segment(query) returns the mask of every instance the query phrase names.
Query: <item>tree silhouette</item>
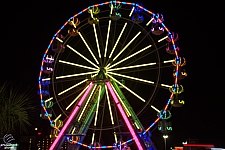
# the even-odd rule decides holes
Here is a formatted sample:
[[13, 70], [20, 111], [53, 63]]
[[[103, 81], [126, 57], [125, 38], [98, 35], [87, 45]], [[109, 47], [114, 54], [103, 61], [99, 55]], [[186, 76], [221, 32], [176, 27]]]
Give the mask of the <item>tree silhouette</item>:
[[12, 82], [6, 82], [1, 86], [0, 87], [0, 134], [7, 134], [11, 133], [15, 135], [18, 135], [24, 133], [29, 133], [30, 130], [33, 126], [35, 122], [35, 115], [36, 107], [33, 100], [34, 97], [29, 89], [23, 90], [22, 86], [17, 85]]

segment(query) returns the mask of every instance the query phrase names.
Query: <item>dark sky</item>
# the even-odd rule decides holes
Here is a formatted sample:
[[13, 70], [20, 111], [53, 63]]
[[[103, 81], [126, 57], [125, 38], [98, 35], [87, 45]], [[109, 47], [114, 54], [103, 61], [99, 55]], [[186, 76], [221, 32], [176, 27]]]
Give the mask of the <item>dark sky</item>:
[[[170, 30], [179, 33], [181, 53], [187, 60], [187, 64], [186, 68], [188, 76], [183, 83], [185, 90], [185, 98], [186, 104], [181, 108], [177, 108], [173, 113], [173, 132], [170, 133], [168, 141], [171, 146], [180, 143], [188, 138], [198, 139], [199, 143], [212, 143], [219, 147], [225, 147], [225, 122], [224, 101], [223, 80], [224, 82], [223, 69], [224, 41], [223, 26], [224, 14], [223, 9], [224, 3], [214, 2], [210, 2], [194, 3], [189, 1], [183, 2], [148, 2], [140, 0], [144, 7], [156, 13], [158, 12], [164, 14], [165, 23]], [[26, 86], [30, 86], [37, 91], [38, 77], [42, 56], [52, 37], [56, 32], [65, 22], [71, 16], [92, 4], [98, 3], [104, 1], [95, 0], [91, 1], [85, 0], [81, 2], [61, 2], [39, 1], [26, 2], [16, 1], [5, 1], [0, 4], [1, 28], [1, 44], [0, 63], [1, 75], [0, 84], [7, 80], [17, 80], [21, 82]], [[153, 134], [158, 134], [158, 131], [154, 131]]]

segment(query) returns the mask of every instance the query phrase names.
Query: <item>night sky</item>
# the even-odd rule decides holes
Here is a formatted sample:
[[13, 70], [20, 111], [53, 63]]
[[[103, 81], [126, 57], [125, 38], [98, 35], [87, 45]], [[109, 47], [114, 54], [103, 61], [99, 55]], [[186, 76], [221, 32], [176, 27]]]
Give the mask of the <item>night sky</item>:
[[[183, 82], [185, 91], [184, 94], [186, 104], [181, 108], [174, 108], [172, 116], [173, 130], [169, 135], [168, 144], [174, 146], [179, 144], [189, 138], [194, 139], [198, 139], [198, 143], [211, 143], [218, 147], [225, 147], [225, 125], [224, 98], [223, 83], [224, 79], [223, 73], [224, 61], [223, 63], [224, 47], [224, 35], [222, 32], [224, 16], [223, 8], [224, 4], [217, 2], [209, 2], [195, 3], [187, 1], [185, 2], [157, 2], [140, 0], [144, 7], [156, 13], [163, 13], [166, 26], [172, 31], [179, 33], [179, 38], [180, 55], [187, 59], [187, 63], [186, 70], [189, 76]], [[0, 84], [7, 80], [15, 80], [23, 83], [24, 87], [29, 86], [32, 90], [37, 91], [38, 87], [38, 78], [42, 57], [52, 37], [61, 26], [74, 14], [93, 4], [99, 3], [105, 1], [96, 0], [90, 1], [86, 0], [82, 0], [82, 4], [74, 1], [69, 2], [64, 2], [36, 1], [28, 2], [14, 1], [16, 2], [5, 1], [0, 3], [1, 28], [0, 65], [1, 73]], [[162, 136], [157, 130], [152, 133]]]

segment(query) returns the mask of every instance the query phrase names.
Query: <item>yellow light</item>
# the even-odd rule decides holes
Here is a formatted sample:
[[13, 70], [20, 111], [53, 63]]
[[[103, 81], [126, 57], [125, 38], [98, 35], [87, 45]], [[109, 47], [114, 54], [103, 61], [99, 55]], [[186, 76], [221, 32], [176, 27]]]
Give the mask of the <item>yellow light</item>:
[[77, 98], [78, 100], [81, 96], [86, 90], [90, 85], [91, 83], [85, 88], [84, 89], [71, 103], [66, 107], [66, 111], [67, 110], [77, 101]]
[[160, 42], [168, 38], [168, 36], [165, 36], [165, 37], [157, 41]]
[[136, 7], [133, 7], [129, 15], [130, 18], [132, 14], [135, 8]]
[[93, 133], [92, 138], [92, 142], [90, 143], [94, 144], [95, 133]]
[[155, 18], [150, 18], [152, 19], [145, 25], [148, 26], [154, 19]]
[[106, 57], [107, 53], [108, 43], [110, 30], [111, 22], [111, 20], [109, 20], [109, 22], [108, 29], [106, 42], [105, 49], [104, 57]]
[[154, 83], [155, 82], [151, 81], [146, 80], [133, 77], [124, 75], [111, 72], [109, 72], [107, 73], [111, 74], [122, 77], [135, 80], [147, 83], [154, 84]]
[[98, 98], [97, 105], [96, 113], [95, 118], [94, 126], [96, 126], [98, 113], [99, 105], [101, 93], [101, 86], [100, 86]]
[[144, 64], [131, 66], [123, 67], [111, 69], [109, 69], [109, 71], [118, 70], [128, 69], [135, 68], [144, 67], [152, 65], [156, 65], [156, 63], [147, 63], [149, 64]]
[[118, 142], [116, 132], [114, 132], [115, 143], [117, 143]]
[[93, 25], [95, 36], [97, 47], [99, 55], [99, 58], [101, 58], [101, 54], [99, 46], [98, 38], [95, 25], [93, 22]]
[[88, 104], [95, 90], [97, 85], [95, 85], [86, 103], [85, 104], [84, 108], [83, 108], [81, 113], [78, 119], [78, 122], [80, 122], [80, 120], [84, 112], [85, 111]]
[[119, 37], [118, 37], [116, 42], [109, 56], [110, 59], [112, 55], [121, 37], [127, 25], [127, 22], [126, 22], [123, 27], [122, 31], [120, 33]]
[[61, 63], [62, 63], [70, 65], [79, 67], [92, 70], [98, 70], [98, 69], [86, 66], [82, 65], [69, 62], [61, 60], [58, 61]]
[[152, 108], [159, 113], [160, 113], [160, 110], [159, 110], [155, 107], [152, 105], [151, 106]]
[[94, 59], [95, 60], [97, 64], [99, 64], [98, 60], [97, 60], [89, 46], [85, 40], [80, 32], [78, 32], [78, 33], [86, 46]]
[[99, 68], [99, 67], [88, 59], [77, 51], [73, 48], [71, 46], [67, 45], [68, 49], [69, 48], [74, 52], [84, 59], [91, 64], [97, 68]]
[[61, 38], [56, 37], [56, 38], [59, 42], [63, 43], [63, 40], [59, 39]]
[[153, 45], [150, 45], [144, 48], [129, 56], [114, 64], [107, 68], [109, 69], [127, 60], [128, 59], [129, 59], [138, 54], [146, 50], [152, 46]]
[[61, 95], [70, 90], [80, 85], [88, 80], [89, 79], [86, 79], [74, 85], [69, 88], [68, 88], [65, 90], [57, 94], [60, 95]]
[[109, 109], [110, 113], [111, 120], [112, 126], [114, 123], [114, 121], [112, 113], [111, 106], [109, 99], [108, 90], [107, 91], [107, 86], [105, 84], [106, 93], [108, 104]]
[[63, 115], [61, 114], [53, 121], [55, 122]]
[[128, 46], [136, 39], [141, 32], [140, 30], [131, 41], [118, 53], [117, 56], [116, 55], [113, 60], [114, 62], [116, 58], [117, 59], [123, 51], [125, 51]]
[[56, 77], [56, 79], [60, 79], [69, 77], [73, 77], [85, 75], [92, 74], [96, 73], [96, 71], [94, 72], [89, 72], [76, 74], [69, 75], [61, 76]]
[[128, 117], [131, 116], [130, 112], [129, 111], [121, 98], [115, 89], [114, 86], [111, 86], [112, 88], [119, 100], [125, 110], [126, 113]]
[[120, 82], [111, 76], [112, 75], [106, 74], [115, 81], [124, 88], [132, 94], [142, 101], [145, 102], [145, 100], [134, 92], [124, 85], [120, 83]]

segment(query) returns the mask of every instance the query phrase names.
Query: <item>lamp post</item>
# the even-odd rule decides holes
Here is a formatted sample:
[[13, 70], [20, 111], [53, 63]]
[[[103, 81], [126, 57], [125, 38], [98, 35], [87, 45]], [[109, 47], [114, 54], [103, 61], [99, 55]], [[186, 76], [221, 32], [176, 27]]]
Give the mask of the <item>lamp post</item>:
[[165, 150], [166, 150], [166, 140], [168, 137], [168, 135], [163, 135], [165, 147]]

